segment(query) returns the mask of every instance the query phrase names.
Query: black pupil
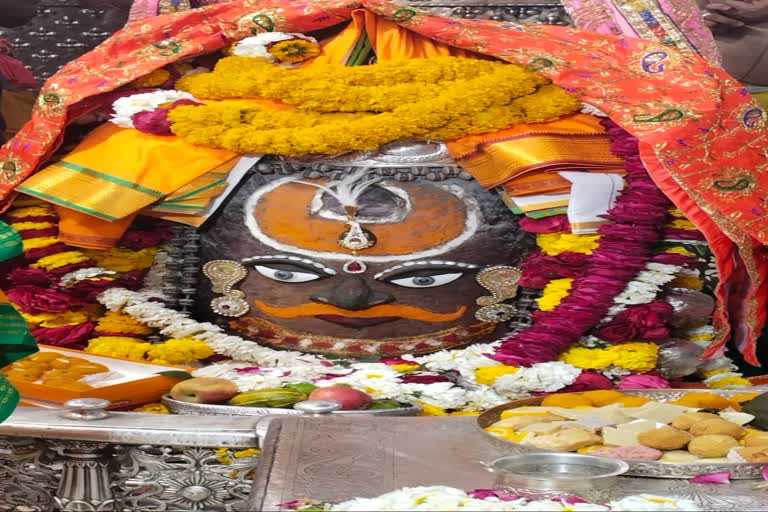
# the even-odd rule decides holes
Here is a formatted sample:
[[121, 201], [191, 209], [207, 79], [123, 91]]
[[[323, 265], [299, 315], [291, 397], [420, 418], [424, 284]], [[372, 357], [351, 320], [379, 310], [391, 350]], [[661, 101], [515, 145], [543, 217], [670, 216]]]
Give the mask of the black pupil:
[[276, 278], [283, 280], [288, 280], [295, 276], [292, 272], [284, 270], [277, 270], [274, 274]]
[[423, 286], [430, 285], [435, 283], [435, 279], [433, 277], [423, 276], [421, 277], [415, 277], [414, 279], [414, 283], [418, 285]]

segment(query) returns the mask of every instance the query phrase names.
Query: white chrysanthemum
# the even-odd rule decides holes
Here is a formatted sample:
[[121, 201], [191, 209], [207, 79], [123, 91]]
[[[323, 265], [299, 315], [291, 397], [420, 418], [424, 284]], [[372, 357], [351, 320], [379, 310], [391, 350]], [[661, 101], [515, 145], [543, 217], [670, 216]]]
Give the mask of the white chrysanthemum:
[[141, 112], [154, 110], [164, 104], [186, 99], [192, 100], [196, 99], [191, 94], [182, 91], [168, 90], [160, 90], [151, 92], [136, 94], [117, 99], [113, 104], [113, 115], [109, 122], [125, 128], [133, 128], [134, 125], [131, 119], [134, 115]]
[[90, 267], [88, 268], [80, 269], [63, 275], [58, 283], [62, 286], [71, 286], [83, 280], [98, 277], [114, 276], [118, 273], [101, 267]]
[[583, 371], [571, 365], [563, 362], [548, 362], [536, 364], [528, 368], [521, 368], [515, 373], [501, 376], [495, 382], [493, 387], [501, 395], [526, 393], [536, 391], [553, 392], [573, 383]]
[[272, 32], [266, 32], [254, 36], [243, 39], [236, 44], [232, 51], [233, 55], [246, 57], [263, 58], [271, 62], [275, 60], [268, 50], [269, 45], [279, 42], [298, 38], [315, 43], [318, 41], [313, 38], [302, 34], [294, 33]]
[[691, 500], [678, 498], [671, 498], [646, 494], [631, 496], [622, 499], [610, 502], [609, 505], [612, 511], [686, 511], [697, 511], [704, 510]]
[[416, 401], [423, 402], [444, 409], [461, 409], [466, 402], [467, 392], [465, 389], [456, 386], [450, 382], [439, 382], [431, 384], [424, 384], [408, 383], [400, 385], [400, 401], [412, 403]]
[[445, 350], [423, 356], [416, 357], [408, 355], [403, 356], [403, 358], [425, 366], [429, 370], [438, 372], [454, 370], [459, 371], [461, 375], [472, 382], [474, 382], [474, 370], [478, 367], [499, 365], [500, 363], [485, 356], [484, 354], [493, 353], [496, 344], [476, 344], [460, 350]]

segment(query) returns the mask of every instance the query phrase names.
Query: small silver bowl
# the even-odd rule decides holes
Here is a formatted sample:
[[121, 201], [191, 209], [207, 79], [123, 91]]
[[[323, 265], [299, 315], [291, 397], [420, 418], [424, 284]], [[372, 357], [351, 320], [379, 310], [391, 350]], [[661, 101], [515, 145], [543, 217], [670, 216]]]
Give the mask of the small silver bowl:
[[570, 453], [527, 453], [502, 457], [485, 466], [496, 475], [495, 488], [519, 495], [533, 494], [553, 497], [575, 495], [586, 498], [585, 494], [594, 497], [609, 490], [615, 483], [618, 476], [629, 470], [629, 465], [620, 460]]

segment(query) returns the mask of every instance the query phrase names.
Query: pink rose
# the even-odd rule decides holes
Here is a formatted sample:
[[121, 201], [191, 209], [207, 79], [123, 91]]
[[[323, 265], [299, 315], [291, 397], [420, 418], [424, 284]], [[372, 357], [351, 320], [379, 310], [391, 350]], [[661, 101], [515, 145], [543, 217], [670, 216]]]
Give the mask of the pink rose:
[[441, 375], [419, 374], [416, 375], [412, 374], [407, 374], [402, 377], [401, 380], [403, 383], [424, 384], [431, 384], [441, 382], [454, 382], [456, 381], [447, 376]]
[[131, 119], [136, 129], [144, 133], [161, 136], [168, 136], [173, 135], [171, 128], [171, 124], [168, 118], [168, 114], [171, 110], [167, 108], [159, 108], [155, 110], [139, 112], [133, 115]]
[[8, 298], [14, 303], [23, 311], [30, 314], [49, 313], [62, 313], [84, 303], [73, 298], [68, 295], [55, 290], [42, 288], [38, 286], [30, 285], [23, 285], [10, 289], [7, 293]]
[[535, 219], [525, 216], [520, 219], [519, 224], [521, 228], [528, 232], [541, 234], [546, 233], [570, 233], [571, 231], [569, 222], [566, 215], [554, 215], [556, 216], [547, 217], [539, 219]]
[[670, 388], [671, 386], [668, 380], [653, 374], [640, 374], [636, 375], [630, 375], [621, 380], [617, 386], [618, 389], [657, 389]]
[[85, 322], [85, 323], [74, 325], [68, 325], [49, 328], [38, 328], [31, 331], [32, 335], [38, 343], [56, 346], [65, 346], [85, 341], [91, 334], [95, 326], [94, 322]]

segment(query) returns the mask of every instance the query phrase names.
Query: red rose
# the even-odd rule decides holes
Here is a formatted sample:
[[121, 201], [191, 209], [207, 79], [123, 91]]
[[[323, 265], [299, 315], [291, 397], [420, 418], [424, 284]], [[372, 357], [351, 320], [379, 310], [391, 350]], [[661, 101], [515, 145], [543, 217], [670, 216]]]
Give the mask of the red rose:
[[31, 333], [38, 343], [41, 343], [56, 346], [65, 346], [84, 341], [90, 337], [96, 323], [90, 322], [86, 322], [81, 324], [60, 326], [51, 328], [40, 328], [34, 329]]
[[624, 320], [620, 320], [618, 317], [613, 320], [596, 331], [596, 335], [598, 338], [607, 342], [616, 342], [631, 341], [637, 339], [640, 332], [636, 326]]
[[17, 268], [9, 273], [8, 279], [15, 285], [38, 285], [45, 286], [49, 284], [50, 280], [48, 274], [44, 269], [32, 268]]
[[32, 314], [47, 313], [61, 313], [70, 310], [75, 306], [82, 305], [82, 302], [73, 298], [68, 295], [55, 290], [47, 289], [32, 285], [22, 285], [14, 288], [8, 291], [7, 295], [11, 302], [15, 303], [20, 309], [26, 313]]
[[594, 372], [582, 372], [572, 384], [561, 389], [557, 392], [563, 393], [568, 392], [581, 392], [593, 390], [606, 390], [613, 389], [613, 384], [611, 380], [601, 374]]
[[156, 247], [171, 239], [173, 235], [168, 229], [158, 229], [156, 230], [135, 230], [126, 232], [119, 242], [118, 245], [135, 251], [151, 247]]

